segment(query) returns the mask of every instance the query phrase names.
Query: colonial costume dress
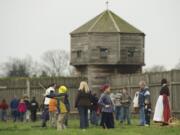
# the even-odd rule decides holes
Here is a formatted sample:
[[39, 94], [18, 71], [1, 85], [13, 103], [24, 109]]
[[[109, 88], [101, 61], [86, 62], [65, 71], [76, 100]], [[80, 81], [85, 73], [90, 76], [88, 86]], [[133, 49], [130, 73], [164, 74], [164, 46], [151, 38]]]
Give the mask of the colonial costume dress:
[[164, 124], [168, 124], [168, 122], [170, 118], [170, 109], [169, 100], [168, 98], [170, 94], [169, 92], [169, 88], [168, 88], [167, 84], [163, 84], [160, 91], [160, 95], [159, 96], [155, 107], [154, 116], [153, 120], [156, 122], [160, 122]]

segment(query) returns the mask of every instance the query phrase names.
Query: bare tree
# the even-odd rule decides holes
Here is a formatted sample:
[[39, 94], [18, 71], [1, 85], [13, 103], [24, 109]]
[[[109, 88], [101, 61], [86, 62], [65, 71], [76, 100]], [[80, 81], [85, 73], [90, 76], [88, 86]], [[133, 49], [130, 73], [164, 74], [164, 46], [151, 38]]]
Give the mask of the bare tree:
[[143, 71], [144, 73], [149, 72], [160, 72], [167, 71], [167, 70], [164, 66], [160, 65], [154, 65], [154, 66], [147, 68], [146, 67]]
[[42, 60], [43, 64], [42, 62], [43, 71], [47, 73], [50, 76], [66, 76], [70, 74], [70, 69], [69, 71], [70, 65], [69, 66], [70, 59], [69, 55], [66, 51], [62, 50], [51, 50], [46, 52], [45, 52], [42, 57]]
[[9, 58], [9, 60], [5, 63], [3, 65], [2, 71], [4, 72], [5, 76], [12, 77], [29, 77], [30, 75], [30, 71], [32, 63], [32, 60], [30, 56], [27, 57], [23, 59], [17, 58]]
[[180, 59], [178, 63], [175, 67], [175, 69], [180, 69]]

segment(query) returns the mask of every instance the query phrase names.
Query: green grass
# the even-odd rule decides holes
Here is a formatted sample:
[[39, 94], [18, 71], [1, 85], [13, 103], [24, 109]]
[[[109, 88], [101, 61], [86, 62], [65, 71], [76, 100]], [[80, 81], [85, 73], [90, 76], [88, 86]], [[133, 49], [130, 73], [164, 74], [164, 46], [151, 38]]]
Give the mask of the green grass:
[[171, 127], [162, 127], [156, 124], [153, 124], [149, 127], [140, 127], [136, 126], [137, 124], [137, 120], [132, 120], [133, 124], [130, 126], [126, 125], [123, 127], [121, 127], [117, 122], [116, 124], [116, 128], [114, 129], [108, 130], [104, 130], [100, 127], [96, 127], [90, 126], [90, 128], [85, 131], [83, 131], [78, 128], [79, 126], [79, 124], [77, 120], [71, 120], [69, 126], [69, 128], [62, 131], [56, 131], [56, 129], [53, 129], [49, 127], [44, 129], [40, 127], [39, 128], [40, 122], [34, 123], [24, 123], [16, 122], [18, 123], [9, 122], [5, 122], [7, 123], [0, 122], [0, 135], [180, 135], [180, 127], [179, 125]]

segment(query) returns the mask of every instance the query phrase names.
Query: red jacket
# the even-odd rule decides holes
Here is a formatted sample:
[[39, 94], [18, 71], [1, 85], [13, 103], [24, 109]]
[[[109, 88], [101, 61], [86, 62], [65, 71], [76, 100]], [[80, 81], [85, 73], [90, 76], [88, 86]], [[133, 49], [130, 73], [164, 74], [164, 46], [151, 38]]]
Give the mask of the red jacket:
[[0, 104], [0, 109], [5, 110], [9, 109], [8, 108], [8, 104], [3, 102]]
[[19, 103], [18, 107], [18, 111], [22, 113], [26, 112], [27, 108], [25, 103]]

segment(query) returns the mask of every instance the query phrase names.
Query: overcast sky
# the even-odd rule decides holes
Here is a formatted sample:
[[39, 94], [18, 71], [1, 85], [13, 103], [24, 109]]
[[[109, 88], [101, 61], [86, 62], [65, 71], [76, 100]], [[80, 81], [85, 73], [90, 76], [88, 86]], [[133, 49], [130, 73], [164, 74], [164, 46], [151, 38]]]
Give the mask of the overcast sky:
[[[0, 63], [7, 61], [9, 57], [24, 57], [27, 55], [31, 55], [35, 60], [39, 60], [43, 52], [54, 49], [64, 49], [69, 51], [70, 47], [70, 38], [69, 33], [86, 22], [105, 10], [106, 9], [105, 0], [0, 0]], [[180, 0], [110, 0], [109, 9], [142, 31], [146, 34], [145, 45], [145, 58], [146, 66], [149, 67], [153, 65], [163, 65], [170, 69], [176, 65], [180, 59]]]

